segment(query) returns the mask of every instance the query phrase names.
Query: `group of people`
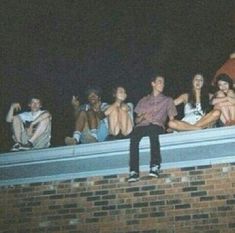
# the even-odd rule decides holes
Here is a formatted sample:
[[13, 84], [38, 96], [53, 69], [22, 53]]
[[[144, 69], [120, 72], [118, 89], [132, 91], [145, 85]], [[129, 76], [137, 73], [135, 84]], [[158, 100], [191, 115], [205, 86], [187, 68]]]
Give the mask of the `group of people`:
[[[133, 104], [126, 102], [127, 95], [126, 90], [123, 86], [118, 86], [113, 89], [113, 104], [108, 104], [101, 101], [101, 90], [98, 88], [89, 88], [86, 92], [88, 103], [82, 105], [77, 97], [73, 96], [71, 101], [74, 109], [75, 123], [75, 127], [72, 137], [65, 137], [65, 145], [76, 145], [82, 143], [86, 143], [101, 142], [107, 140], [130, 138], [130, 167], [129, 182], [137, 181], [139, 178], [139, 143], [143, 136], [148, 136], [150, 139], [151, 158], [150, 163], [150, 176], [158, 177], [161, 161], [160, 148], [158, 136], [166, 132], [174, 132], [181, 131], [196, 130], [213, 127], [235, 125], [235, 94], [233, 81], [226, 73], [218, 74], [213, 83], [218, 89], [213, 93], [209, 93], [205, 87], [205, 77], [200, 73], [196, 73], [192, 78], [191, 89], [187, 92], [182, 94], [174, 100], [170, 97], [164, 95], [165, 78], [161, 74], [151, 77], [150, 83], [152, 90], [151, 94], [143, 97], [133, 109]], [[31, 97], [28, 104], [30, 111], [17, 114], [21, 107], [19, 103], [13, 103], [10, 108], [6, 118], [6, 121], [12, 124], [13, 139], [15, 143], [11, 149], [13, 151], [17, 151], [49, 147], [51, 134], [51, 114], [47, 111], [41, 109], [42, 105], [40, 97]], [[175, 119], [177, 112], [176, 106], [184, 103], [184, 117], [180, 120]]]

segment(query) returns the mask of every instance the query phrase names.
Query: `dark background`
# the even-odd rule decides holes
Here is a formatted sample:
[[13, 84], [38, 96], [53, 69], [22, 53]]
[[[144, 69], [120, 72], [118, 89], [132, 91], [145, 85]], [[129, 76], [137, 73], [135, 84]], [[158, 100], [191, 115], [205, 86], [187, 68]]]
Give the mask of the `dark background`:
[[28, 96], [36, 94], [43, 97], [44, 105], [53, 115], [53, 127], [52, 142], [54, 146], [63, 145], [64, 135], [72, 135], [73, 125], [73, 114], [70, 104], [72, 94], [79, 95], [81, 101], [85, 101], [84, 94], [85, 88], [90, 85], [99, 85], [103, 90], [103, 100], [111, 102], [111, 88], [117, 84], [122, 84], [127, 88], [129, 99], [135, 104], [141, 97], [150, 91], [148, 78], [155, 73], [160, 72], [164, 74], [167, 79], [166, 93], [174, 97], [182, 92], [189, 86], [191, 77], [195, 72], [202, 72], [210, 82], [216, 70], [224, 63], [230, 53], [235, 50], [235, 1], [226, 0], [160, 1], [155, 0], [107, 1], [77, 1], [73, 0], [35, 1], [26, 0], [20, 1], [1, 1], [1, 27], [0, 36], [1, 55], [0, 94], [1, 100], [0, 105], [1, 111], [0, 126], [1, 134], [0, 151], [7, 151], [12, 143], [10, 136], [10, 127], [5, 121], [5, 117], [11, 103], [18, 100], [25, 108]]

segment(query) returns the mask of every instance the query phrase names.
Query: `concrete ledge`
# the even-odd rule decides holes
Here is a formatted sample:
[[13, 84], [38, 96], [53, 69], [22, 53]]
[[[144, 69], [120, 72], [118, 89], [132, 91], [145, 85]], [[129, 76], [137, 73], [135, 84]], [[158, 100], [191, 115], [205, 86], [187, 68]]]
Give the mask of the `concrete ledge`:
[[[81, 177], [96, 176], [101, 176], [113, 174], [128, 173], [129, 153], [129, 140], [119, 140], [115, 141], [98, 143], [74, 146], [60, 147], [38, 150], [22, 152], [6, 153], [0, 155], [0, 186], [50, 181], [72, 179]], [[214, 164], [217, 163], [230, 163], [235, 162], [235, 126], [231, 127], [217, 128], [203, 130], [160, 135], [160, 139], [162, 156], [162, 169], [171, 168], [175, 168]], [[149, 169], [149, 138], [143, 138], [140, 144], [140, 158], [141, 170], [145, 171]]]

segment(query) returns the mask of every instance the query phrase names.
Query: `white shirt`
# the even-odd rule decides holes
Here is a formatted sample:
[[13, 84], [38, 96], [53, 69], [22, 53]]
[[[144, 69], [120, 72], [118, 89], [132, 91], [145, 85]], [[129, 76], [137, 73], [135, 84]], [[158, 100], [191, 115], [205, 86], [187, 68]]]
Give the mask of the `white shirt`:
[[36, 112], [25, 112], [21, 113], [18, 115], [21, 119], [23, 122], [24, 124], [26, 121], [31, 122], [37, 119], [38, 115], [39, 116], [44, 112], [45, 112], [44, 110], [40, 110]]

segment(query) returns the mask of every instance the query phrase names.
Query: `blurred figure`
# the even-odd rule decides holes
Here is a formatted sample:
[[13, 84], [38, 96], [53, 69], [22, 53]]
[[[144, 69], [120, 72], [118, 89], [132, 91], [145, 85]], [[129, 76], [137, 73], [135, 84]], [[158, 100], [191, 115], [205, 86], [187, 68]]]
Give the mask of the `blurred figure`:
[[16, 115], [14, 113], [21, 110], [21, 106], [20, 103], [12, 103], [6, 118], [7, 122], [12, 124], [13, 135], [13, 139], [15, 142], [11, 150], [12, 151], [28, 150], [33, 149], [46, 148], [50, 146], [51, 132], [51, 116], [49, 112], [41, 109], [42, 105], [41, 104], [41, 100], [37, 97], [31, 97], [28, 104], [30, 110]]

